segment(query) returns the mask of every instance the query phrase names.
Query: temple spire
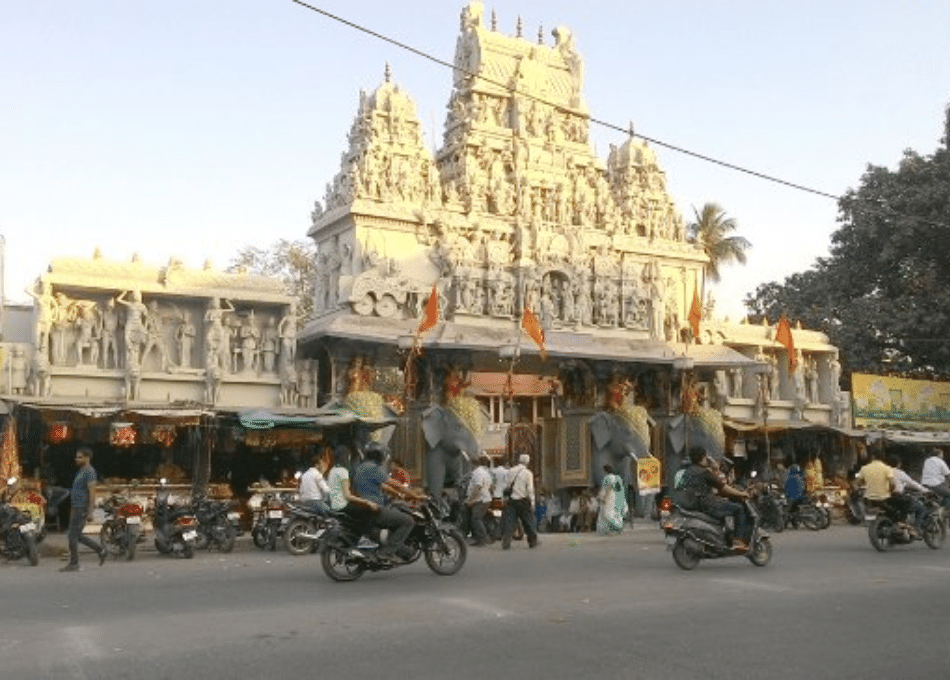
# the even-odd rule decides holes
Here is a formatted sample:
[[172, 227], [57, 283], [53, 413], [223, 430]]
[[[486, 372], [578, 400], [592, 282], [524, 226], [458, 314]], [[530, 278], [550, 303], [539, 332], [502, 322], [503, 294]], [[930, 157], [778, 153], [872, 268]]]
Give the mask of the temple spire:
[[386, 83], [391, 82], [391, 68], [388, 60], [385, 64], [384, 73], [384, 79]]

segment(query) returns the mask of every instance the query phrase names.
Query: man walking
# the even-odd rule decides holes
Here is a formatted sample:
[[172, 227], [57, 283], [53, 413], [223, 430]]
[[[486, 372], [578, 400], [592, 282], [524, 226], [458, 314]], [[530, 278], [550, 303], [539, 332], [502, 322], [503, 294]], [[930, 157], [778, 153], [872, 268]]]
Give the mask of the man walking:
[[526, 454], [521, 454], [519, 458], [519, 462], [508, 472], [506, 494], [510, 491], [510, 495], [505, 506], [503, 518], [503, 525], [502, 548], [506, 550], [510, 548], [511, 540], [519, 518], [526, 533], [529, 547], [534, 549], [538, 544], [538, 540], [533, 509], [535, 501], [533, 475], [527, 466], [531, 458]]
[[78, 543], [80, 542], [98, 553], [100, 566], [104, 564], [107, 554], [105, 550], [100, 544], [83, 534], [83, 529], [94, 510], [95, 492], [95, 486], [97, 479], [97, 473], [91, 465], [93, 454], [91, 449], [84, 446], [76, 450], [75, 460], [78, 470], [73, 482], [71, 493], [71, 508], [68, 532], [69, 562], [59, 571], [67, 572], [80, 570], [78, 554]]
[[491, 501], [492, 476], [488, 468], [490, 461], [487, 455], [483, 454], [477, 459], [477, 466], [472, 473], [468, 486], [465, 504], [468, 508], [468, 513], [473, 540], [472, 545], [483, 546], [490, 542], [484, 522], [485, 514]]

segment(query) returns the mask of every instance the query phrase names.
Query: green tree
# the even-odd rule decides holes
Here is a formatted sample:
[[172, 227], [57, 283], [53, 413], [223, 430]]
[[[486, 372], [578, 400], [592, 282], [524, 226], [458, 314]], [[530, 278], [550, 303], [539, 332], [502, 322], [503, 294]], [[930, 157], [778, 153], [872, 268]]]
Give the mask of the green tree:
[[783, 313], [807, 326], [824, 331], [841, 350], [843, 372], [899, 373], [913, 377], [950, 377], [950, 179], [950, 111], [948, 107], [943, 145], [928, 157], [908, 149], [895, 170], [869, 164], [857, 189], [851, 189], [839, 200], [839, 228], [831, 237], [830, 257], [819, 260], [811, 270], [788, 277], [783, 284], [771, 283], [761, 285], [744, 300], [751, 313], [774, 320]]
[[745, 265], [746, 259], [745, 251], [752, 245], [746, 238], [733, 234], [737, 228], [737, 222], [727, 215], [724, 209], [716, 203], [706, 203], [700, 211], [694, 210], [695, 220], [687, 226], [688, 240], [702, 247], [710, 261], [707, 267], [707, 277], [714, 282], [720, 281], [720, 267], [734, 262]]
[[279, 279], [283, 283], [287, 293], [295, 297], [297, 301], [298, 325], [302, 325], [312, 314], [316, 272], [316, 246], [311, 239], [291, 241], [281, 238], [266, 248], [247, 246], [241, 249], [228, 265], [227, 270], [232, 272], [244, 269], [256, 274]]

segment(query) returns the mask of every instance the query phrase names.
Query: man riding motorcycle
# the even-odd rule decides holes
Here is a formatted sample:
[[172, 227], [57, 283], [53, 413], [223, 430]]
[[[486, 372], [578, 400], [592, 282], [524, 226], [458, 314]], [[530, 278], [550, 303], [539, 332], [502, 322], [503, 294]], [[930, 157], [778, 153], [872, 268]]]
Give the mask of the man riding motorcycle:
[[914, 480], [901, 468], [902, 462], [898, 455], [893, 454], [888, 457], [888, 462], [893, 471], [894, 490], [892, 496], [892, 502], [905, 518], [909, 512], [914, 512], [914, 529], [919, 536], [922, 532], [921, 523], [927, 507], [916, 498], [906, 492], [910, 489], [925, 493], [929, 493], [928, 489]]
[[693, 508], [713, 517], [722, 520], [730, 516], [734, 518], [735, 530], [732, 540], [733, 547], [738, 550], [747, 550], [750, 526], [743, 504], [729, 501], [726, 497], [744, 501], [748, 496], [745, 492], [735, 489], [725, 482], [725, 478], [716, 473], [705, 449], [701, 447], [694, 447], [689, 451], [690, 465], [683, 473], [680, 484], [680, 489], [695, 496], [697, 507]]
[[890, 501], [892, 490], [894, 486], [894, 474], [892, 469], [883, 462], [883, 453], [876, 449], [871, 453], [872, 461], [860, 468], [854, 479], [856, 485], [865, 485], [865, 499], [884, 505]]
[[354, 484], [357, 495], [377, 505], [380, 510], [369, 518], [375, 528], [390, 530], [386, 542], [377, 553], [382, 559], [392, 559], [396, 556], [407, 557], [404, 545], [405, 540], [413, 528], [414, 521], [410, 515], [395, 508], [387, 506], [384, 493], [399, 499], [423, 500], [424, 496], [418, 495], [408, 488], [390, 479], [389, 474], [383, 465], [387, 453], [382, 445], [374, 442], [369, 444], [364, 452], [364, 460], [354, 471]]

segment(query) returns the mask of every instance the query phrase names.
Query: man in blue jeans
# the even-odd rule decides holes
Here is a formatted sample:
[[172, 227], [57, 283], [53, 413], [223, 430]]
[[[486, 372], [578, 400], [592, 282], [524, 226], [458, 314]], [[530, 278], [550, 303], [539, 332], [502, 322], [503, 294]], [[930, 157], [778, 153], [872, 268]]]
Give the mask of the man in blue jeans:
[[730, 516], [734, 518], [735, 530], [732, 540], [733, 547], [738, 550], [748, 550], [749, 528], [743, 504], [730, 501], [726, 497], [742, 500], [747, 498], [747, 494], [726, 484], [725, 479], [711, 470], [711, 462], [704, 448], [695, 446], [689, 453], [691, 464], [686, 470], [681, 481], [682, 488], [695, 494], [700, 511], [717, 519], [722, 520]]
[[68, 532], [69, 562], [59, 571], [68, 572], [80, 570], [78, 554], [78, 543], [82, 543], [98, 553], [100, 566], [104, 564], [107, 554], [104, 548], [97, 542], [84, 535], [83, 531], [88, 519], [93, 514], [95, 497], [95, 486], [97, 479], [97, 473], [91, 465], [93, 454], [92, 450], [87, 447], [80, 447], [75, 453], [75, 460], [78, 470], [73, 482], [71, 493], [71, 508]]

